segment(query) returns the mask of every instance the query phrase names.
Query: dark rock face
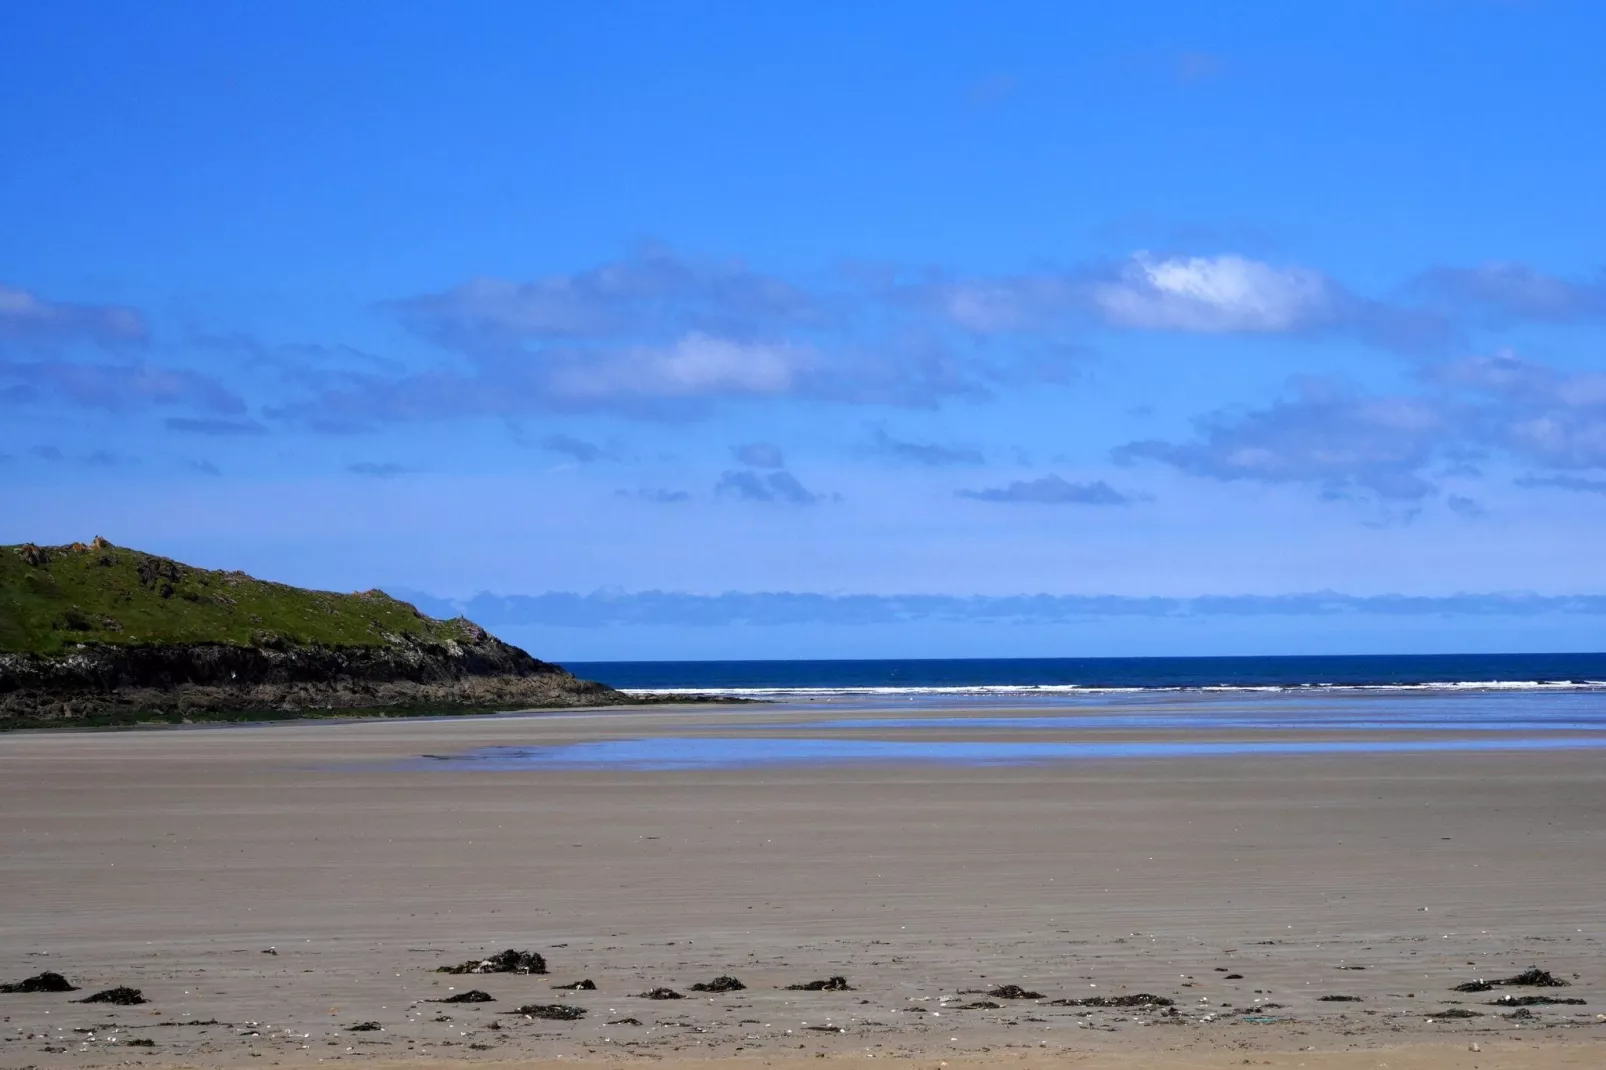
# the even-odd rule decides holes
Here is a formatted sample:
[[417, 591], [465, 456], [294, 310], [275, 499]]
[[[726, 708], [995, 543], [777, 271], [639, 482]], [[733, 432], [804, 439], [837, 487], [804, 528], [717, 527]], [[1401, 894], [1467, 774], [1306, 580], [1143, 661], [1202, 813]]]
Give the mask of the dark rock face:
[[260, 645], [236, 646], [225, 644], [85, 645], [59, 657], [0, 653], [0, 725], [9, 719], [66, 720], [139, 711], [189, 713], [348, 709], [431, 705], [484, 708], [597, 705], [624, 703], [631, 699], [605, 685], [577, 679], [558, 666], [541, 661], [463, 621], [462, 639], [437, 643], [407, 635], [392, 636], [384, 645], [341, 647], [287, 644], [266, 637]]

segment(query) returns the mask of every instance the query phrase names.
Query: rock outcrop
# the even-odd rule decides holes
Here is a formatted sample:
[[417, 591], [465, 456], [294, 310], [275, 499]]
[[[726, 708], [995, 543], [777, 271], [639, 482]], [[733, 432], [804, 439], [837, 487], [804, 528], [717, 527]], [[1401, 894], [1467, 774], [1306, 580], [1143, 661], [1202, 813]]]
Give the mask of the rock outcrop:
[[398, 708], [409, 710], [499, 709], [616, 704], [631, 699], [606, 685], [576, 678], [558, 666], [538, 660], [464, 621], [465, 638], [440, 644], [401, 634], [382, 646], [338, 647], [281, 644], [242, 647], [210, 642], [151, 646], [89, 644], [56, 657], [0, 653], [0, 721], [120, 720], [142, 715], [206, 715]]

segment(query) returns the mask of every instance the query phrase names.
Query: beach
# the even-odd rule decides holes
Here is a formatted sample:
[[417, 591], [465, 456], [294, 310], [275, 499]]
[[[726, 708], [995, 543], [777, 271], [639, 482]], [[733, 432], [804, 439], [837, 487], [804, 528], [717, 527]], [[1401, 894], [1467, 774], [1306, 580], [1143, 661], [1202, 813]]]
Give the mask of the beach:
[[[856, 711], [842, 703], [823, 711], [761, 706], [84, 733], [13, 733], [0, 742], [0, 983], [56, 970], [80, 991], [0, 995], [0, 1068], [466, 1063], [722, 1066], [871, 1065], [1073, 1067], [1587, 1067], [1606, 1061], [1606, 757], [1599, 749], [1501, 749], [1497, 730], [1476, 750], [1146, 755], [1018, 763], [872, 759], [684, 765], [499, 760], [495, 756], [624, 743], [651, 754], [653, 740], [858, 739], [867, 729], [831, 727]], [[946, 708], [930, 724], [877, 728], [878, 740], [1162, 743], [1176, 734], [1153, 726], [945, 727]], [[451, 975], [435, 970], [512, 948], [540, 953], [548, 973]], [[1534, 966], [1564, 984], [1455, 991], [1464, 982], [1511, 979]], [[124, 1006], [72, 1002], [114, 985], [138, 988], [148, 1002]], [[1187, 732], [1190, 741], [1272, 739], [1258, 730]], [[584, 1008], [577, 1021], [518, 1014], [527, 1005]], [[1074, 1002], [1142, 995], [1166, 1000], [1103, 1008]], [[1446, 738], [1386, 726], [1359, 739]], [[728, 975], [745, 987], [711, 994], [691, 989]], [[838, 976], [853, 990], [792, 990]], [[1585, 1001], [1497, 1005], [1502, 997]], [[491, 1002], [440, 1002], [477, 989]], [[643, 999], [660, 986], [686, 998]]]

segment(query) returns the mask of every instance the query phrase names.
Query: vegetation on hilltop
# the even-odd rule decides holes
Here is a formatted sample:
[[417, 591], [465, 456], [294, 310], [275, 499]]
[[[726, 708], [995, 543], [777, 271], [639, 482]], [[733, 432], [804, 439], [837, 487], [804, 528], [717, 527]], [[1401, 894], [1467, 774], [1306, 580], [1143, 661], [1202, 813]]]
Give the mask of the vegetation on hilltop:
[[314, 591], [256, 579], [243, 573], [195, 568], [163, 557], [114, 545], [98, 537], [91, 544], [43, 547], [28, 544], [0, 547], [0, 652], [57, 656], [81, 644], [132, 645], [218, 643], [242, 647], [318, 646], [348, 648], [383, 646], [400, 636], [435, 645], [474, 638], [483, 633], [465, 620], [437, 621], [378, 590], [354, 594]]

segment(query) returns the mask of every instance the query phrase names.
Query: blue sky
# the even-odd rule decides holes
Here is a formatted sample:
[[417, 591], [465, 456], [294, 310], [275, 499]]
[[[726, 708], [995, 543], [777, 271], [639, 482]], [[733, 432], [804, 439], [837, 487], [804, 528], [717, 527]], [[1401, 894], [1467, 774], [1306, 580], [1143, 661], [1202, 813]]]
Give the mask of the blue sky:
[[499, 632], [550, 658], [1132, 654], [1600, 649], [1606, 509], [1606, 148], [1595, 132], [1606, 109], [1606, 9], [1596, 4], [1399, 0], [1334, 4], [337, 4], [64, 3], [0, 9], [0, 383], [0, 541], [65, 542], [91, 536], [304, 585], [408, 591], [442, 612], [468, 606]]

